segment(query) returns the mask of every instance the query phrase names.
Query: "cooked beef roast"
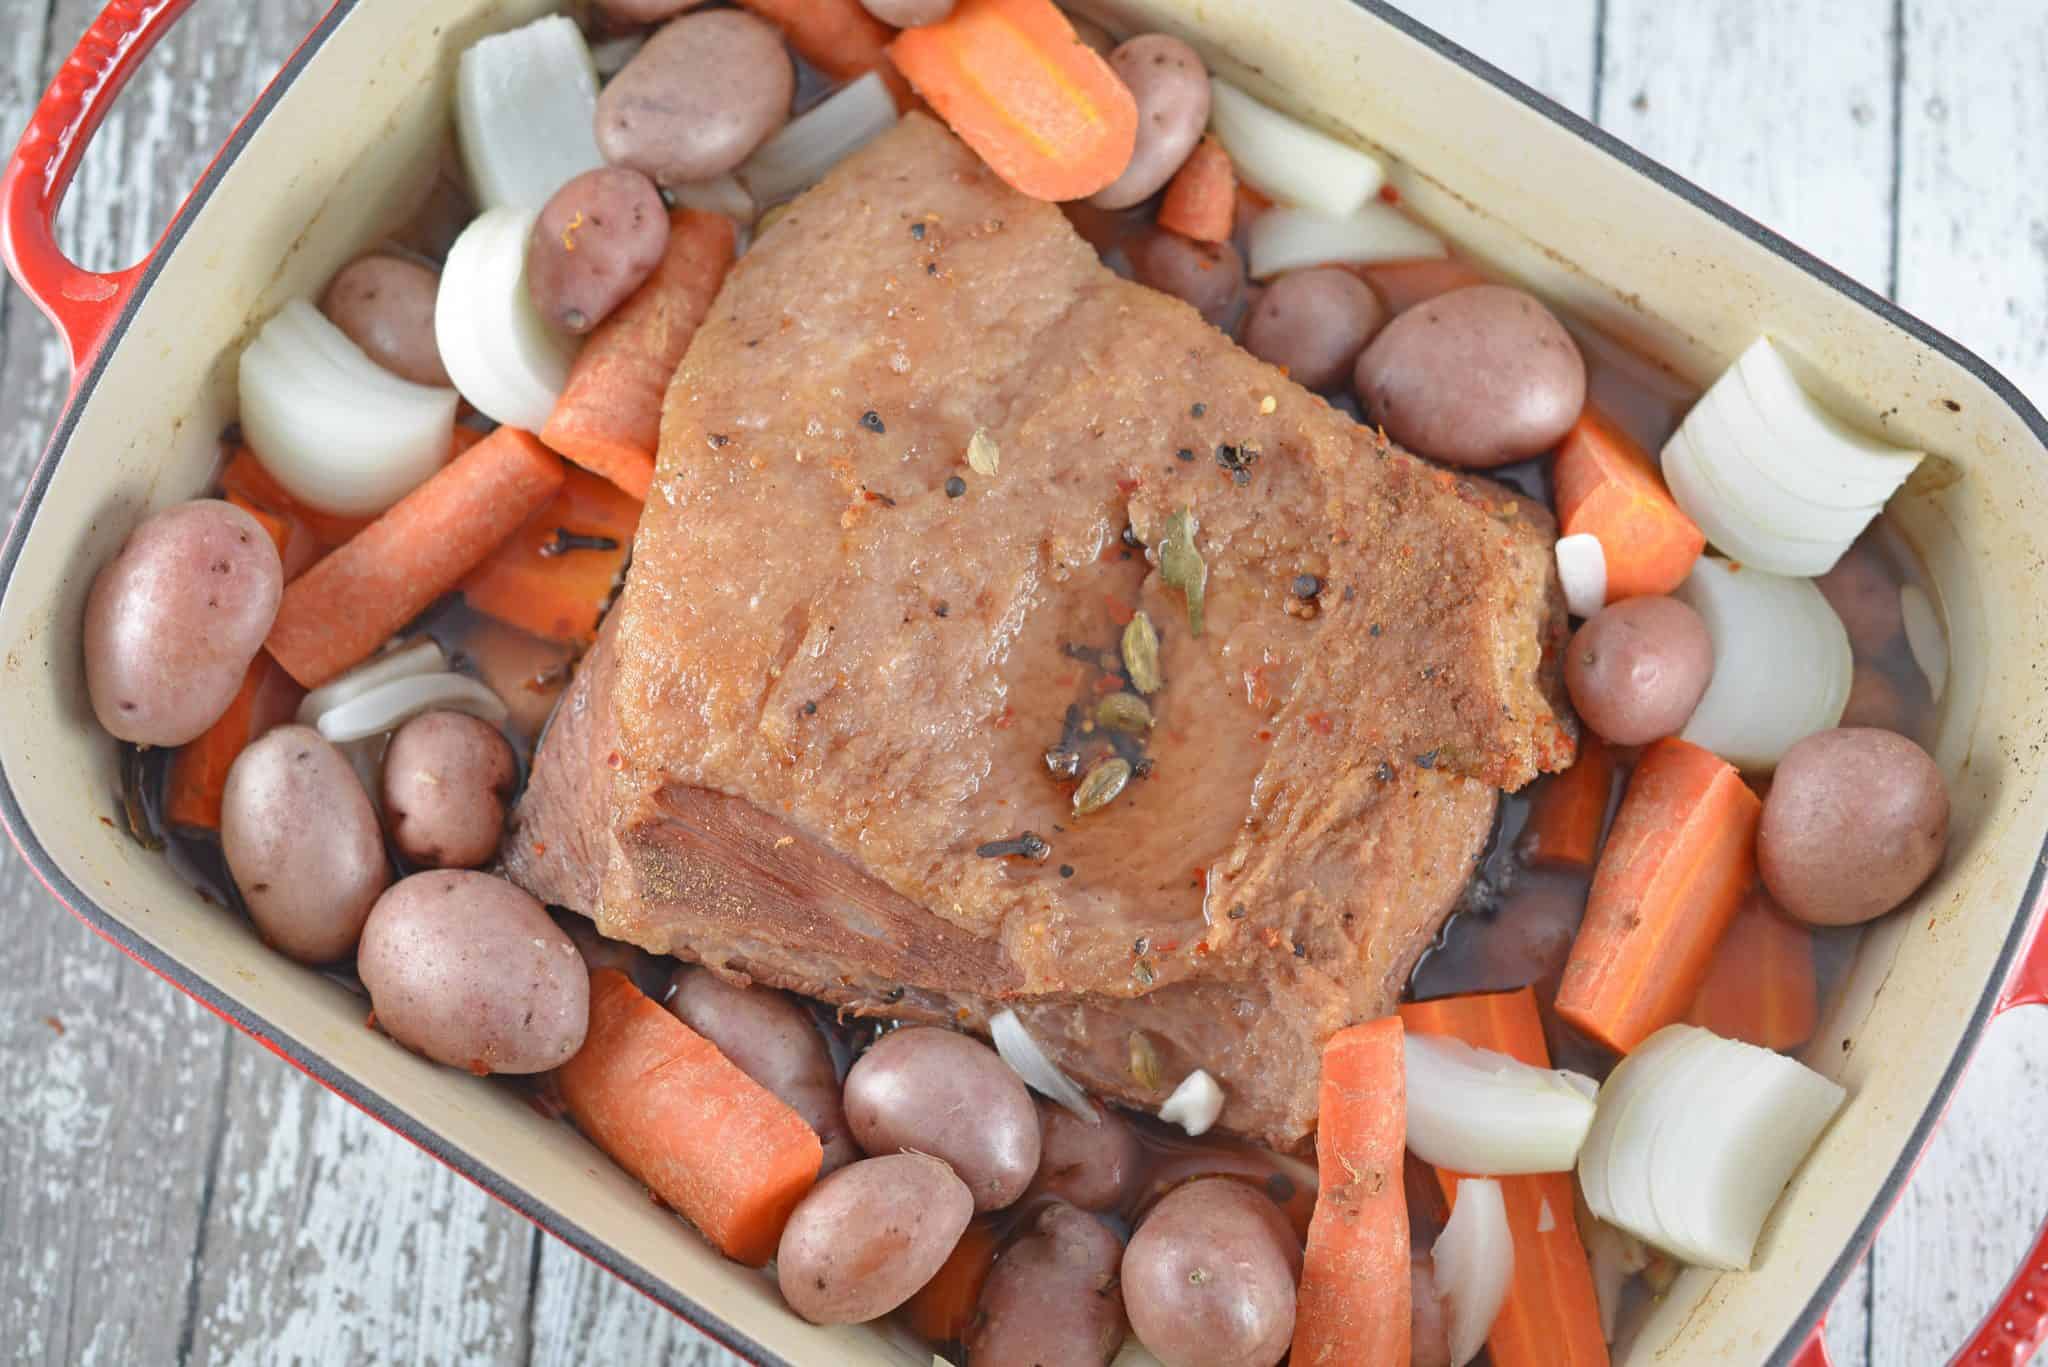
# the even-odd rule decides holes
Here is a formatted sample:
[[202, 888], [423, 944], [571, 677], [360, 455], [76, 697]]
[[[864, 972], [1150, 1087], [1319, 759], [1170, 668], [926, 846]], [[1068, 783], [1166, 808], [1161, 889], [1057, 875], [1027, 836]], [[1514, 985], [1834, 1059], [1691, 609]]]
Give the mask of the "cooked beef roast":
[[[1337, 1027], [1387, 1011], [1486, 846], [1500, 790], [1570, 761], [1575, 737], [1555, 675], [1566, 626], [1544, 510], [1495, 486], [1425, 465], [1251, 357], [1180, 302], [1117, 278], [1052, 207], [1011, 193], [940, 126], [915, 114], [834, 172], [766, 231], [732, 273], [669, 391], [658, 471], [622, 600], [543, 744], [506, 859], [512, 876], [540, 896], [591, 914], [605, 934], [872, 1014], [978, 1027], [1013, 1006], [1059, 1063], [1093, 1091], [1151, 1108], [1198, 1065], [1223, 1084], [1226, 1127], [1287, 1146], [1314, 1129], [1319, 1046]], [[1136, 611], [1156, 627], [1161, 685], [1132, 708], [1122, 637]], [[1105, 807], [1076, 815], [1077, 776], [1122, 761], [1132, 777]]]

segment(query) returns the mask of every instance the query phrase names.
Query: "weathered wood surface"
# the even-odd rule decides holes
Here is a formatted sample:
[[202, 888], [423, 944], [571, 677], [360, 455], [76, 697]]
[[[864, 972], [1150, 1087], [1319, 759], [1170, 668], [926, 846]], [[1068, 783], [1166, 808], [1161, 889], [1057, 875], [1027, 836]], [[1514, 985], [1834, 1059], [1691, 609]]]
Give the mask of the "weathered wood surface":
[[[10, 854], [0, 860], [0, 1124], [0, 1316], [13, 1355], [26, 1362], [726, 1362], [735, 1360], [219, 1023], [65, 917]], [[1587, 114], [1975, 347], [2039, 400], [2048, 391], [2048, 10], [2030, 0], [1820, 0], [1793, 6], [1738, 0], [1679, 6], [1655, 0], [1411, 0], [1410, 10], [1576, 111]], [[2048, 1181], [2028, 1124], [2048, 1112], [2048, 1020], [2023, 1012], [1997, 1025], [1911, 1188], [1829, 1322], [1837, 1364], [1937, 1362], [1962, 1339], [2048, 1210]], [[140, 255], [242, 109], [324, 6], [321, 0], [201, 1], [143, 72], [94, 146], [61, 226], [66, 246], [86, 265], [114, 267]], [[0, 293], [0, 495], [11, 508], [63, 399], [62, 355], [35, 310], [10, 288]], [[7, 142], [97, 5], [79, 0], [0, 0], [0, 134]]]

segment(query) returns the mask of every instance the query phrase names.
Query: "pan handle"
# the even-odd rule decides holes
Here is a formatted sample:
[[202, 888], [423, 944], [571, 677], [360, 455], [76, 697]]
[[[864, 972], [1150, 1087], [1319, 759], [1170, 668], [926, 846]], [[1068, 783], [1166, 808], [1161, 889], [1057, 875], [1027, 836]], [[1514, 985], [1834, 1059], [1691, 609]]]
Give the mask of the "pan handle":
[[84, 32], [33, 112], [11, 158], [0, 173], [0, 255], [14, 279], [56, 327], [66, 343], [74, 381], [97, 352], [128, 301], [154, 253], [124, 269], [107, 273], [84, 270], [68, 259], [54, 239], [54, 219], [91, 140], [130, 76], [192, 0], [112, 0]]
[[[2048, 1338], [2048, 1222], [2044, 1225], [2018, 1270], [1976, 1332], [1951, 1360], [1952, 1367], [1983, 1363], [1994, 1367], [2021, 1367]], [[2022, 1006], [2048, 1006], [2048, 897], [2036, 909], [2030, 936], [1994, 1009], [1994, 1015]], [[1792, 1367], [1831, 1367], [1823, 1338], [1825, 1316], [1792, 1359]]]

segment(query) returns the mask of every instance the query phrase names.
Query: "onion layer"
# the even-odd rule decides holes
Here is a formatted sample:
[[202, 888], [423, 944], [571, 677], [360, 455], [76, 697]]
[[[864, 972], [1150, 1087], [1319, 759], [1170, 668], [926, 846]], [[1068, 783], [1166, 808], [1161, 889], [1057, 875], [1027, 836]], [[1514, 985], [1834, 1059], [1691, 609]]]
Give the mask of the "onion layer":
[[790, 122], [751, 155], [735, 174], [761, 208], [788, 200], [824, 177], [836, 164], [896, 124], [899, 115], [893, 96], [878, 73], [868, 72]]
[[1311, 209], [1275, 207], [1256, 216], [1248, 231], [1248, 270], [1252, 278], [1262, 280], [1296, 269], [1333, 265], [1359, 265], [1426, 258], [1441, 258], [1448, 254], [1444, 243], [1434, 233], [1387, 204], [1371, 199], [1354, 214], [1336, 218]]
[[1681, 736], [1747, 771], [1768, 771], [1799, 739], [1837, 725], [1846, 706], [1853, 674], [1852, 649], [1841, 621], [1812, 580], [1787, 578], [1703, 555], [1674, 595], [1699, 612], [1713, 641], [1714, 669], [1707, 688]]
[[1179, 1126], [1193, 1138], [1208, 1132], [1219, 1116], [1225, 1097], [1219, 1085], [1207, 1071], [1199, 1068], [1189, 1073], [1161, 1106], [1158, 1113], [1160, 1120]]
[[1560, 538], [1554, 547], [1560, 582], [1570, 615], [1581, 618], [1591, 618], [1605, 606], [1607, 589], [1607, 570], [1603, 546], [1593, 533], [1580, 533]]
[[302, 724], [315, 725], [322, 714], [379, 686], [400, 679], [448, 671], [447, 657], [436, 641], [423, 637], [403, 647], [376, 656], [310, 692], [302, 700], [295, 719]]
[[1406, 1035], [1407, 1148], [1433, 1166], [1463, 1173], [1498, 1175], [1570, 1171], [1594, 1117], [1594, 1081], [1579, 1074], [1533, 1067], [1494, 1051], [1479, 1049], [1454, 1038], [1424, 1034]]
[[461, 395], [481, 412], [500, 423], [538, 432], [545, 424], [566, 382], [575, 347], [573, 339], [549, 326], [531, 302], [525, 279], [527, 247], [537, 212], [502, 208], [487, 211], [469, 224], [450, 249], [436, 296], [435, 332], [443, 362]]
[[1211, 125], [1244, 182], [1279, 203], [1311, 209], [1339, 219], [1353, 214], [1379, 189], [1384, 180], [1384, 169], [1374, 157], [1273, 109], [1221, 79], [1212, 81]]
[[495, 726], [503, 723], [508, 714], [505, 704], [490, 689], [466, 676], [448, 672], [399, 678], [380, 683], [321, 713], [315, 723], [322, 736], [338, 746], [392, 731], [413, 717], [429, 711], [450, 710], [466, 713]]
[[1778, 1196], [1846, 1097], [1843, 1088], [1788, 1057], [1685, 1024], [1660, 1029], [1620, 1063], [1600, 1092], [1597, 1118], [1581, 1155], [1579, 1173], [1587, 1204], [1595, 1216], [1688, 1263], [1728, 1270], [1747, 1269], [1761, 1228]]
[[1433, 1278], [1445, 1304], [1450, 1367], [1461, 1367], [1478, 1355], [1509, 1290], [1514, 1268], [1514, 1248], [1499, 1182], [1482, 1178], [1464, 1178], [1457, 1182], [1451, 1215], [1432, 1249]]
[[1745, 564], [1781, 575], [1814, 576], [1827, 571], [1893, 495], [1923, 457], [1854, 432], [1807, 395], [1768, 338], [1760, 338], [1708, 389], [1664, 447], [1661, 464], [1673, 496], [1719, 550]]
[[380, 513], [426, 479], [450, 457], [457, 392], [406, 382], [376, 364], [330, 321], [304, 300], [292, 300], [267, 322], [239, 359], [240, 416], [246, 437], [267, 471], [296, 499], [316, 509], [349, 517]]
[[456, 117], [458, 140], [478, 204], [485, 210], [509, 207], [537, 212], [556, 191], [576, 176], [605, 164], [595, 142], [597, 85], [592, 56], [574, 21], [554, 14], [514, 30], [481, 39], [462, 52], [457, 72]]
[[1100, 1117], [1084, 1091], [1053, 1064], [1013, 1010], [1007, 1009], [990, 1018], [991, 1040], [1005, 1063], [1032, 1089], [1041, 1093], [1091, 1124], [1099, 1123]]

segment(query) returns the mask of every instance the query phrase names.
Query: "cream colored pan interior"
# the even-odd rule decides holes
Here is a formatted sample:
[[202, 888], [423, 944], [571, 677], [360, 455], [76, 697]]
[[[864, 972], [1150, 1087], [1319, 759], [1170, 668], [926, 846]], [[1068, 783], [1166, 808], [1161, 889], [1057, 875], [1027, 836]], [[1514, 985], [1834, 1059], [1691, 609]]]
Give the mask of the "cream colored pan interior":
[[[1257, 93], [1389, 155], [1404, 200], [1482, 260], [1702, 383], [1762, 330], [1780, 340], [1845, 411], [1885, 415], [1888, 435], [1936, 453], [1897, 508], [1935, 577], [1956, 652], [1937, 748], [1955, 795], [1955, 836], [1947, 868], [1914, 905], [1869, 936], [1808, 1058], [1848, 1087], [1853, 1098], [1778, 1207], [1750, 1276], [1687, 1275], [1642, 1326], [1622, 1362], [1758, 1362], [1778, 1345], [1850, 1245], [1940, 1087], [2022, 912], [2048, 820], [2037, 772], [2048, 723], [2038, 670], [2048, 655], [2048, 606], [2035, 510], [2048, 507], [2048, 455], [2025, 421], [1987, 382], [1752, 238], [1640, 174], [1388, 22], [1341, 0], [1116, 0], [1091, 6], [1116, 28], [1178, 31]], [[565, 1125], [544, 1120], [510, 1091], [417, 1060], [366, 1027], [361, 1001], [263, 949], [243, 924], [202, 900], [106, 821], [118, 813], [114, 746], [94, 730], [83, 690], [78, 625], [89, 579], [143, 512], [200, 492], [215, 470], [217, 432], [233, 414], [233, 357], [253, 326], [288, 297], [310, 294], [361, 245], [406, 215], [445, 137], [454, 57], [469, 40], [549, 8], [538, 0], [361, 0], [338, 18], [182, 236], [96, 380], [41, 497], [0, 610], [1, 764], [28, 831], [59, 881], [99, 908], [110, 934], [151, 949], [199, 991], [528, 1211], [714, 1329], [797, 1363], [929, 1363], [908, 1338], [808, 1327], [781, 1309], [770, 1281], [718, 1258]]]

